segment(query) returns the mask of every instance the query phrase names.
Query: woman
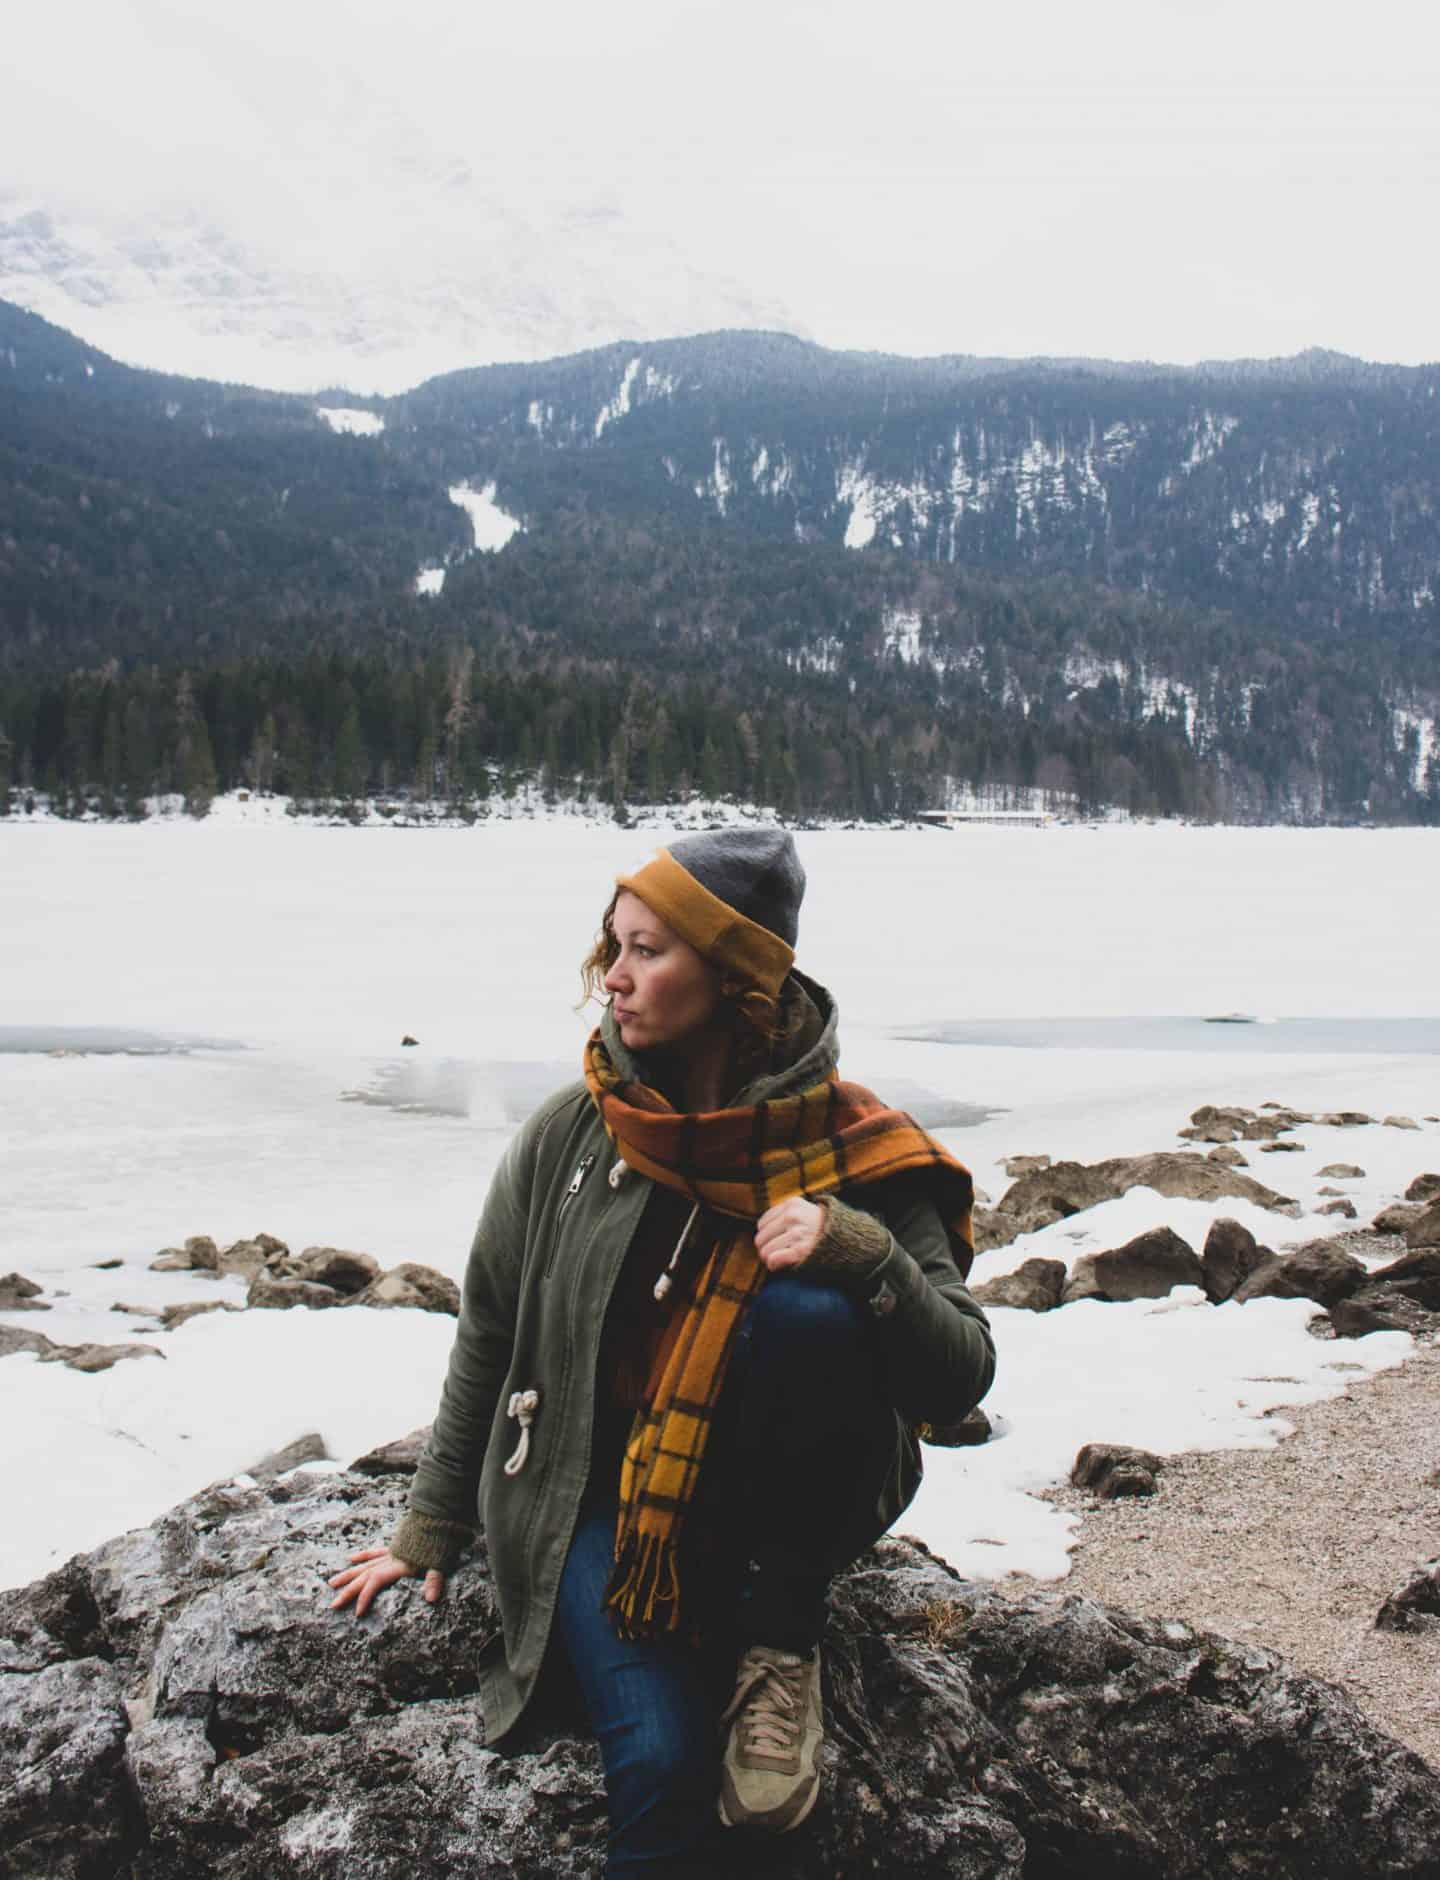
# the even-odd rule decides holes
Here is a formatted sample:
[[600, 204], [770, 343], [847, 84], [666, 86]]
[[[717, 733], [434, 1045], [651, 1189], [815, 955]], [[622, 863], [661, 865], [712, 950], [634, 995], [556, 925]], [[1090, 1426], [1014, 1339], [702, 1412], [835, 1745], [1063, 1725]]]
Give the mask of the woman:
[[920, 1473], [916, 1425], [959, 1420], [989, 1388], [994, 1358], [987, 1325], [962, 1284], [970, 1259], [970, 1175], [910, 1119], [836, 1078], [836, 1012], [828, 992], [792, 968], [804, 874], [789, 835], [754, 829], [685, 837], [618, 884], [585, 977], [609, 1002], [585, 1050], [585, 1079], [554, 1096], [520, 1131], [495, 1174], [468, 1262], [460, 1321], [438, 1412], [405, 1516], [387, 1549], [364, 1549], [330, 1583], [358, 1615], [396, 1578], [422, 1574], [431, 1601], [478, 1524], [484, 1527], [503, 1633], [481, 1674], [486, 1736], [493, 1743], [521, 1717], [553, 1642], [569, 1661], [603, 1751], [611, 1822], [609, 1875], [686, 1873], [719, 1822], [785, 1831], [803, 1822], [817, 1798], [821, 1705], [818, 1647], [829, 1579], [883, 1533], [913, 1497]]

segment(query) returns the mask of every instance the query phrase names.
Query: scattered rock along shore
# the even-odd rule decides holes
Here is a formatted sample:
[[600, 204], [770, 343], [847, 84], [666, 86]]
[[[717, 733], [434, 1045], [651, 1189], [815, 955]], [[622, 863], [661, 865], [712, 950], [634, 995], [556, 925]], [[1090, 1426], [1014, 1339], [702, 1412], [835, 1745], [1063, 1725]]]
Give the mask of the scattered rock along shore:
[[[0, 1595], [0, 1874], [114, 1880], [410, 1880], [414, 1874], [596, 1876], [603, 1862], [604, 1810], [597, 1752], [556, 1692], [522, 1741], [500, 1756], [478, 1742], [476, 1659], [496, 1620], [482, 1551], [461, 1565], [438, 1609], [404, 1582], [363, 1622], [330, 1611], [325, 1579], [348, 1550], [391, 1524], [405, 1495], [404, 1460], [393, 1455], [362, 1470], [269, 1474], [219, 1485], [27, 1588]], [[1292, 1675], [1272, 1652], [1050, 1591], [1019, 1596], [961, 1579], [912, 1543], [888, 1540], [835, 1583], [826, 1658], [826, 1797], [803, 1831], [767, 1844], [728, 1840], [715, 1868], [815, 1880], [874, 1874], [970, 1880], [1056, 1880], [1095, 1873], [1132, 1880], [1211, 1880], [1217, 1875], [1336, 1880], [1382, 1875], [1431, 1880], [1440, 1872], [1440, 1774], [1368, 1724], [1339, 1688]]]

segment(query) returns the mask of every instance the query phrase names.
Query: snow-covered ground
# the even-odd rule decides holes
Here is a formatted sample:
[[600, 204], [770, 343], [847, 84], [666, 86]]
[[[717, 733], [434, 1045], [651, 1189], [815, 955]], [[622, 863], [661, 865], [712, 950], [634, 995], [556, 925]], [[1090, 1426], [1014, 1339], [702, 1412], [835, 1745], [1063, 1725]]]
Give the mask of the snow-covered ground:
[[[0, 1359], [5, 1505], [25, 1513], [0, 1529], [0, 1584], [24, 1581], [313, 1428], [340, 1460], [429, 1420], [453, 1325], [417, 1312], [209, 1314], [167, 1335], [115, 1308], [244, 1295], [240, 1281], [148, 1272], [155, 1252], [199, 1232], [223, 1242], [258, 1231], [429, 1263], [458, 1276], [489, 1175], [519, 1117], [573, 1071], [589, 1018], [576, 1010], [578, 971], [613, 878], [661, 838], [572, 818], [405, 831], [245, 822], [237, 815], [109, 828], [38, 821], [0, 823], [0, 1197], [1, 1263], [41, 1283], [53, 1310], [0, 1316], [62, 1342], [143, 1340], [163, 1353], [91, 1377], [23, 1355]], [[1163, 1199], [1144, 1188], [976, 1261], [979, 1280], [1039, 1253], [1068, 1260], [1164, 1221], [1197, 1247], [1216, 1213], [1233, 1213], [1272, 1246], [1340, 1225], [1313, 1217], [1325, 1163], [1357, 1162], [1367, 1174], [1344, 1183], [1364, 1221], [1422, 1169], [1440, 1167], [1440, 999], [1433, 973], [1440, 835], [1422, 831], [1211, 830], [1158, 827], [813, 832], [797, 838], [810, 875], [800, 960], [838, 995], [847, 1073], [930, 1119], [993, 1197], [1004, 1191], [1003, 1156], [1032, 1151], [1082, 1159], [1178, 1146], [1173, 1133], [1202, 1101], [1410, 1114], [1422, 1128], [1303, 1129], [1304, 1153], [1252, 1157], [1252, 1173], [1302, 1202], [1304, 1219]], [[1214, 1308], [1180, 1292], [1164, 1301], [993, 1314], [1002, 1363], [989, 1403], [1003, 1434], [981, 1450], [930, 1453], [927, 1485], [904, 1522], [968, 1573], [1065, 1573], [1068, 1519], [1031, 1492], [1062, 1475], [1085, 1440], [1124, 1440], [1163, 1450], [1273, 1442], [1284, 1426], [1268, 1409], [1332, 1392], [1409, 1351], [1399, 1333], [1330, 1345], [1309, 1337], [1303, 1301]], [[1206, 1026], [1205, 1016], [1238, 1010], [1273, 1023]]]

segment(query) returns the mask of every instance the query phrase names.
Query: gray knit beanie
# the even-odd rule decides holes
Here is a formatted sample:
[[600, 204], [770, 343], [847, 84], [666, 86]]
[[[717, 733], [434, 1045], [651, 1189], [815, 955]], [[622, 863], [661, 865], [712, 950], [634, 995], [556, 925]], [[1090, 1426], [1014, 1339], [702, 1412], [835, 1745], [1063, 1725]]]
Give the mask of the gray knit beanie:
[[728, 828], [679, 838], [667, 845], [673, 858], [708, 891], [749, 920], [775, 934], [794, 950], [797, 940], [799, 911], [807, 880], [791, 835], [781, 828]]

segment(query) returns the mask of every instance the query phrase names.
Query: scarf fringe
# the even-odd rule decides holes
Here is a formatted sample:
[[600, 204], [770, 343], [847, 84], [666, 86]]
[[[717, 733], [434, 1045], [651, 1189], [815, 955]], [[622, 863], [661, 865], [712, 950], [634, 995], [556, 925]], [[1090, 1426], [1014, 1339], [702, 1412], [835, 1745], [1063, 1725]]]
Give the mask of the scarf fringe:
[[654, 1533], [636, 1534], [627, 1535], [603, 1602], [612, 1615], [618, 1636], [627, 1640], [652, 1637], [679, 1629], [679, 1587], [675, 1539]]

